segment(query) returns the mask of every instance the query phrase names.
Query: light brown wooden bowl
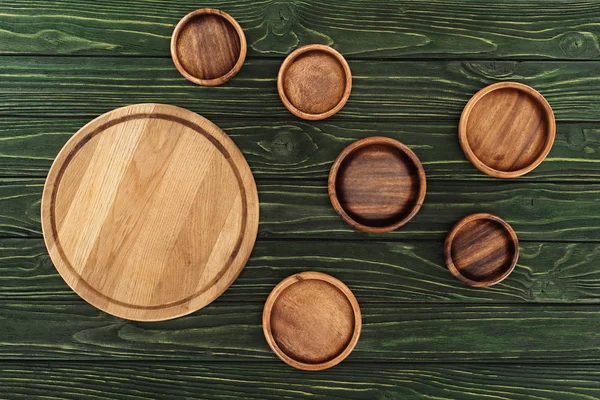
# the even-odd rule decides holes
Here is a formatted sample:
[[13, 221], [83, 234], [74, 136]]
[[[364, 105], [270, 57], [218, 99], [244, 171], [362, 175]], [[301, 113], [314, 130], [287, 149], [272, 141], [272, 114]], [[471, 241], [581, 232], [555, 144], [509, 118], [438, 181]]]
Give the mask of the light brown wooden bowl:
[[458, 222], [450, 231], [445, 242], [444, 251], [447, 267], [454, 276], [466, 285], [476, 287], [485, 287], [494, 285], [505, 279], [514, 269], [519, 256], [519, 242], [516, 234], [510, 225], [500, 218], [491, 214], [479, 213], [467, 216]]
[[259, 207], [255, 181], [244, 157], [231, 139], [213, 123], [190, 111], [170, 105], [140, 104], [117, 109], [100, 116], [79, 130], [64, 146], [53, 163], [44, 187], [41, 205], [42, 232], [51, 259], [63, 279], [82, 298], [99, 309], [122, 318], [143, 321], [166, 320], [191, 313], [209, 304], [230, 286], [244, 267], [253, 248], [258, 229]]
[[277, 86], [279, 95], [286, 108], [295, 115], [306, 120], [320, 120], [328, 118], [338, 112], [347, 103], [352, 87], [352, 76], [348, 63], [340, 53], [328, 46], [317, 44], [312, 44], [301, 47], [289, 54], [281, 66], [278, 75]]
[[179, 72], [187, 79], [196, 84], [206, 86], [215, 86], [220, 85], [228, 81], [240, 71], [246, 57], [247, 47], [246, 40], [243, 30], [237, 21], [228, 14], [220, 10], [207, 8], [194, 11], [183, 17], [176, 26], [172, 35], [170, 48], [173, 61]]
[[477, 169], [491, 176], [502, 178], [513, 178], [526, 174], [538, 166], [550, 152], [555, 139], [556, 127], [554, 114], [548, 102], [539, 92], [524, 84], [513, 82], [501, 82], [489, 86], [476, 93], [467, 104], [462, 113], [459, 125], [459, 142], [466, 156]]
[[303, 272], [286, 278], [275, 287], [267, 299], [263, 313], [263, 331], [268, 344], [277, 356], [287, 364], [298, 369], [316, 371], [333, 367], [345, 359], [355, 347], [359, 339], [362, 324], [360, 307], [355, 297], [348, 287], [337, 279], [329, 275], [317, 272]]
[[369, 137], [355, 142], [344, 149], [337, 157], [330, 171], [328, 183], [329, 196], [333, 207], [343, 220], [356, 229], [371, 233], [383, 233], [392, 231], [402, 226], [415, 216], [423, 204], [426, 192], [426, 176], [420, 160], [407, 146], [393, 139], [385, 137]]

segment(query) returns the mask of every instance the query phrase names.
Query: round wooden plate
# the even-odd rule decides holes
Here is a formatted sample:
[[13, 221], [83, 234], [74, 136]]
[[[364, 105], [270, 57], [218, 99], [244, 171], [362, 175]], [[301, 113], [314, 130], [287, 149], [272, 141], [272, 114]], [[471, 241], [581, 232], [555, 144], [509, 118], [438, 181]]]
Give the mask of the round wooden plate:
[[350, 95], [352, 84], [352, 75], [348, 64], [342, 55], [331, 47], [317, 44], [313, 44], [301, 47], [291, 53], [284, 61], [279, 70], [277, 84], [279, 96], [287, 109], [295, 115], [306, 120], [320, 120], [328, 118], [338, 112], [346, 103]]
[[362, 326], [361, 313], [358, 302], [348, 287], [336, 278], [326, 274], [315, 272], [303, 272], [284, 279], [274, 288], [266, 302], [263, 314], [263, 330], [268, 344], [278, 357], [290, 366], [304, 370], [323, 370], [334, 366], [341, 362], [352, 352], [358, 341]]
[[543, 161], [551, 149], [555, 138], [556, 128], [554, 114], [549, 104], [542, 95], [530, 87], [516, 82], [501, 82], [489, 86], [481, 90], [470, 99], [462, 113], [459, 125], [459, 141], [466, 156], [477, 169], [491, 176], [502, 178], [511, 178], [523, 175], [531, 171]]
[[180, 73], [187, 79], [195, 84], [207, 86], [214, 86], [222, 84], [228, 81], [240, 71], [246, 56], [246, 40], [243, 30], [237, 21], [228, 14], [220, 10], [208, 8], [204, 8], [192, 12], [184, 17], [176, 26], [171, 39], [171, 53], [174, 64]]
[[517, 262], [519, 254], [519, 245], [517, 236], [511, 226], [499, 217], [485, 213], [471, 214], [459, 221], [451, 230], [446, 238], [444, 250], [446, 262], [449, 270], [457, 278], [466, 285], [476, 287], [484, 287], [494, 285], [505, 279], [513, 270]]
[[426, 192], [426, 176], [420, 160], [407, 146], [393, 139], [384, 137], [369, 137], [352, 143], [339, 154], [330, 171], [328, 185], [328, 191], [333, 207], [343, 220], [356, 229], [371, 233], [383, 233], [392, 231], [405, 224], [416, 215], [423, 204]]
[[155, 321], [178, 317], [200, 309], [214, 300], [231, 285], [243, 268], [252, 250], [257, 232], [259, 212], [256, 184], [243, 155], [228, 136], [208, 120], [188, 110], [168, 105], [141, 104], [117, 109], [97, 118], [78, 131], [61, 150], [51, 168], [44, 189], [41, 209], [43, 235], [52, 261], [67, 284], [84, 299], [98, 308], [116, 316], [132, 320]]

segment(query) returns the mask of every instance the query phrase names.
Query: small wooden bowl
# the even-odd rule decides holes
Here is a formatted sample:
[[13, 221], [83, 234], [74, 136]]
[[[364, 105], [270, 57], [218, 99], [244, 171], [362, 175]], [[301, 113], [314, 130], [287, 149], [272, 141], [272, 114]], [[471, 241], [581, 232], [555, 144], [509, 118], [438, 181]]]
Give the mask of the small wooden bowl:
[[296, 116], [308, 120], [320, 120], [328, 118], [338, 112], [346, 103], [350, 95], [352, 84], [352, 76], [348, 63], [340, 53], [328, 46], [317, 44], [313, 44], [301, 47], [289, 54], [280, 67], [277, 84], [279, 96], [287, 109]]
[[329, 275], [317, 272], [303, 272], [284, 279], [274, 288], [266, 302], [263, 314], [263, 331], [268, 344], [279, 358], [289, 365], [298, 369], [315, 371], [330, 368], [341, 362], [352, 352], [358, 341], [362, 327], [361, 312], [358, 302], [348, 287], [337, 279]]
[[519, 256], [519, 245], [517, 235], [509, 224], [497, 216], [485, 213], [479, 213], [467, 216], [458, 222], [450, 231], [445, 242], [444, 250], [447, 267], [453, 275], [466, 285], [476, 287], [485, 287], [494, 285], [502, 281], [513, 271]]
[[555, 140], [556, 128], [554, 113], [546, 99], [538, 92], [526, 85], [514, 82], [501, 82], [489, 86], [476, 93], [467, 104], [462, 113], [459, 125], [459, 141], [466, 156], [477, 169], [491, 176], [502, 178], [514, 178], [528, 173], [540, 164], [549, 153]]
[[208, 8], [204, 8], [192, 12], [187, 15], [176, 25], [171, 40], [171, 55], [174, 63], [179, 72], [187, 79], [195, 84], [207, 86], [217, 86], [226, 82], [239, 72], [245, 60], [247, 48], [245, 34], [238, 22], [228, 14], [220, 10]]
[[423, 203], [426, 192], [426, 176], [420, 160], [407, 146], [393, 139], [382, 137], [369, 137], [352, 143], [339, 154], [330, 171], [328, 185], [329, 196], [333, 207], [343, 220], [356, 229], [371, 233], [383, 233], [392, 231], [405, 224], [416, 215]]

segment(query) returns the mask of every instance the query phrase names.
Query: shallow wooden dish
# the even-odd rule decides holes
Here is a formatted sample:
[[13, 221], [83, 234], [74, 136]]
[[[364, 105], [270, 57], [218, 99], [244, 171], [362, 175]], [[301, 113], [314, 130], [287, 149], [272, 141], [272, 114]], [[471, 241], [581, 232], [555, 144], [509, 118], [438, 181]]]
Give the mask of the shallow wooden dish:
[[483, 287], [495, 285], [505, 279], [513, 270], [517, 262], [519, 254], [519, 245], [517, 236], [511, 226], [499, 217], [485, 213], [471, 214], [459, 221], [451, 230], [446, 238], [444, 250], [447, 267], [453, 275], [466, 285], [476, 287]]
[[516, 82], [502, 82], [488, 86], [477, 93], [470, 99], [462, 113], [459, 125], [459, 141], [466, 156], [477, 169], [491, 176], [502, 178], [512, 178], [526, 174], [538, 166], [549, 153], [555, 140], [556, 126], [553, 112], [549, 104], [542, 95], [530, 87]]
[[230, 286], [244, 267], [254, 245], [258, 227], [259, 211], [256, 185], [244, 157], [230, 138], [213, 123], [190, 111], [169, 105], [141, 104], [114, 110], [97, 118], [78, 131], [61, 150], [51, 168], [43, 191], [41, 217], [44, 239], [53, 263], [67, 284], [86, 301], [100, 309], [122, 318], [144, 321], [164, 320], [188, 314], [209, 304]]
[[362, 325], [361, 312], [358, 302], [348, 287], [336, 278], [326, 274], [315, 272], [303, 272], [286, 278], [275, 287], [267, 299], [263, 313], [263, 331], [268, 344], [278, 357], [290, 366], [304, 370], [322, 370], [335, 366], [346, 358], [352, 351], [358, 342]]
[[352, 76], [348, 63], [340, 53], [328, 46], [317, 44], [313, 44], [301, 47], [291, 53], [284, 61], [279, 70], [277, 84], [279, 96], [287, 109], [298, 117], [309, 120], [320, 120], [328, 118], [338, 112], [347, 103], [352, 87]]
[[343, 220], [356, 229], [371, 233], [383, 233], [392, 231], [405, 224], [416, 215], [423, 204], [426, 192], [426, 176], [420, 160], [407, 146], [393, 139], [382, 137], [369, 137], [355, 142], [344, 149], [337, 157], [330, 171], [328, 185], [329, 196], [333, 207]]
[[211, 86], [220, 85], [228, 81], [239, 72], [245, 60], [247, 49], [246, 39], [243, 30], [237, 21], [228, 14], [220, 10], [208, 8], [204, 8], [192, 12], [182, 18], [176, 26], [172, 35], [170, 48], [173, 61], [179, 72], [188, 80], [198, 85]]

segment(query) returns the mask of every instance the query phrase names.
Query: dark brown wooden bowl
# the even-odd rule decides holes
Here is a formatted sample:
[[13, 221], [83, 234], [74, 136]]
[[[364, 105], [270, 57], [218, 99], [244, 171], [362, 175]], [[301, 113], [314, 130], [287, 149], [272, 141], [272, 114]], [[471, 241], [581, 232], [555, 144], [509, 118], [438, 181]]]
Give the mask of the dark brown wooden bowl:
[[225, 83], [238, 73], [244, 62], [247, 50], [246, 40], [243, 30], [237, 21], [228, 14], [220, 10], [208, 8], [204, 8], [192, 12], [187, 15], [176, 25], [171, 40], [171, 55], [174, 63], [179, 72], [187, 79], [196, 84], [206, 86], [215, 86]]
[[343, 220], [356, 229], [371, 233], [383, 233], [392, 231], [405, 224], [416, 215], [423, 203], [426, 192], [426, 176], [420, 160], [407, 146], [393, 139], [384, 137], [369, 137], [352, 143], [339, 154], [330, 171], [328, 185], [329, 196], [333, 207]]
[[315, 371], [330, 368], [344, 360], [352, 351], [358, 342], [362, 326], [360, 306], [348, 287], [337, 279], [329, 275], [317, 272], [303, 272], [286, 278], [275, 287], [267, 299], [263, 313], [263, 331], [268, 344], [277, 356], [287, 364], [298, 369]]
[[466, 285], [476, 287], [483, 287], [495, 285], [505, 279], [513, 271], [519, 256], [519, 245], [517, 235], [509, 224], [497, 216], [485, 213], [471, 214], [459, 221], [450, 231], [445, 242], [444, 250], [447, 267], [453, 275]]
[[352, 75], [348, 64], [342, 55], [331, 47], [318, 44], [313, 44], [298, 48], [285, 59], [279, 70], [277, 84], [279, 96], [287, 109], [298, 117], [309, 120], [320, 120], [328, 118], [339, 111], [346, 103], [350, 95], [352, 84]]
[[555, 139], [556, 127], [554, 115], [550, 105], [542, 95], [527, 85], [514, 82], [501, 82], [489, 86], [476, 93], [467, 104], [462, 113], [459, 125], [459, 141], [466, 156], [477, 169], [491, 176], [502, 178], [514, 178], [530, 172], [543, 161], [551, 149]]

